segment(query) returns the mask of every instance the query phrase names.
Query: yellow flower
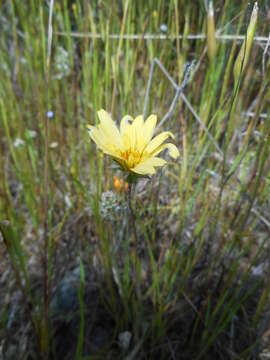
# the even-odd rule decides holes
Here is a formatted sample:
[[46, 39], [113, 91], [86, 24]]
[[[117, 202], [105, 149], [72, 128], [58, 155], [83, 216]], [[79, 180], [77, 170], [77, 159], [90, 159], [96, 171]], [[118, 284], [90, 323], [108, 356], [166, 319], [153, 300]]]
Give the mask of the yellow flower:
[[97, 127], [89, 125], [88, 129], [90, 137], [96, 144], [103, 153], [112, 156], [120, 165], [124, 170], [141, 175], [150, 175], [155, 174], [155, 167], [160, 167], [167, 163], [165, 160], [156, 156], [167, 148], [170, 156], [175, 159], [179, 156], [179, 152], [176, 146], [170, 143], [164, 143], [166, 139], [170, 137], [174, 138], [173, 133], [166, 131], [156, 136], [152, 139], [156, 125], [157, 119], [156, 115], [151, 115], [144, 122], [143, 115], [138, 116], [134, 119], [128, 115], [124, 117], [121, 121], [119, 130], [115, 123], [107, 112], [103, 109], [98, 112], [100, 122]]

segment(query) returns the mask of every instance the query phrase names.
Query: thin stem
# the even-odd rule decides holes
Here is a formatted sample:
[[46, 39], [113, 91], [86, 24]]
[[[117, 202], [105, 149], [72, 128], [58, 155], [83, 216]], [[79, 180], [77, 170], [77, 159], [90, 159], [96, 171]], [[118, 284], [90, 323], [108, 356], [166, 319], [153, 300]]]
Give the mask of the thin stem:
[[138, 244], [137, 235], [135, 219], [135, 216], [132, 205], [132, 191], [133, 185], [130, 181], [128, 189], [128, 205], [130, 216], [132, 228], [133, 233], [134, 237], [135, 247], [135, 256], [137, 256], [137, 248]]
[[128, 183], [128, 191], [127, 195], [128, 205], [131, 223], [134, 239], [134, 249], [135, 247], [134, 256], [134, 270], [133, 268], [134, 274], [135, 289], [135, 293], [139, 298], [140, 296], [140, 292], [137, 279], [137, 264], [138, 258], [137, 260], [138, 248], [138, 240], [136, 228], [135, 216], [132, 205], [132, 191], [134, 186], [135, 188], [135, 184], [131, 181], [129, 182]]

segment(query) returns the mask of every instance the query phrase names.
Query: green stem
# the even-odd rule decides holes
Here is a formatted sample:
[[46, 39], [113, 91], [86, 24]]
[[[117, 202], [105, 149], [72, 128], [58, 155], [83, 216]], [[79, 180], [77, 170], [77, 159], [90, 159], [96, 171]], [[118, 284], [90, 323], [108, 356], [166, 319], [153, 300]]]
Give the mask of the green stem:
[[132, 229], [134, 238], [135, 252], [135, 258], [137, 255], [137, 248], [138, 242], [137, 233], [136, 229], [135, 216], [132, 205], [132, 193], [133, 185], [130, 181], [129, 183], [128, 190], [128, 205], [131, 222]]
[[134, 239], [134, 246], [135, 250], [134, 255], [134, 274], [135, 290], [135, 294], [139, 297], [140, 297], [140, 293], [138, 284], [137, 273], [137, 264], [138, 258], [137, 260], [138, 248], [138, 238], [136, 228], [135, 216], [132, 205], [132, 190], [134, 186], [135, 188], [135, 184], [132, 180], [127, 183], [129, 184], [128, 191], [128, 205], [131, 223]]

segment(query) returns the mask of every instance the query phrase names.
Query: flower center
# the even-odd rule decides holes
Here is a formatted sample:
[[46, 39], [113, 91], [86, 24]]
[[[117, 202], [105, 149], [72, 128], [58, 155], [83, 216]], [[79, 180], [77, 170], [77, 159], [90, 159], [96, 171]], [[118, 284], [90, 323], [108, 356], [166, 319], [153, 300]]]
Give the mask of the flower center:
[[129, 168], [133, 168], [135, 166], [139, 163], [141, 159], [141, 155], [142, 155], [138, 150], [128, 149], [121, 153], [122, 158], [124, 158], [125, 159], [127, 164]]

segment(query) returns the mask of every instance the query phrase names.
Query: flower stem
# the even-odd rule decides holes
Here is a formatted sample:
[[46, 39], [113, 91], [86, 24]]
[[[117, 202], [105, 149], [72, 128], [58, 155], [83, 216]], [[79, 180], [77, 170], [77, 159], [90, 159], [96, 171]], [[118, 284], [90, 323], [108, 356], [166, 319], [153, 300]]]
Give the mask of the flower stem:
[[134, 251], [134, 253], [132, 250], [132, 255], [134, 256], [133, 267], [134, 281], [135, 289], [135, 293], [138, 298], [140, 297], [140, 292], [137, 275], [137, 264], [138, 258], [137, 260], [138, 248], [138, 238], [136, 228], [136, 224], [135, 220], [136, 220], [132, 205], [132, 193], [133, 189], [135, 186], [135, 182], [133, 181], [129, 181], [128, 194], [127, 193], [128, 199], [128, 205], [131, 223], [134, 239], [134, 243], [132, 243]]
[[135, 252], [135, 259], [137, 255], [137, 246], [138, 244], [136, 227], [135, 218], [135, 216], [132, 205], [132, 192], [133, 186], [132, 182], [129, 182], [128, 191], [128, 205], [131, 222], [132, 229], [134, 238]]

